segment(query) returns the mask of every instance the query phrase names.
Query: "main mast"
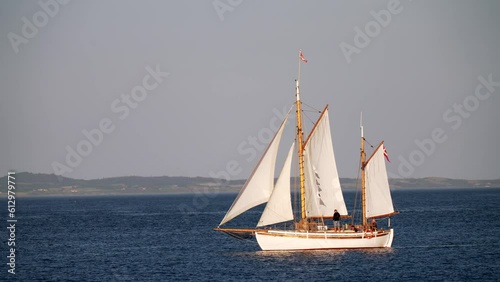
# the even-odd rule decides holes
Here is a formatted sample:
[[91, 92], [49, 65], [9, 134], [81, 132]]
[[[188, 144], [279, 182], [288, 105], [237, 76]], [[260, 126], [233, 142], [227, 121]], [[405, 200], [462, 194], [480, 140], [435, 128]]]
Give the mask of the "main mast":
[[365, 163], [366, 155], [364, 149], [364, 137], [362, 121], [362, 114], [361, 112], [360, 123], [361, 143], [361, 174], [362, 202], [362, 220], [363, 226], [367, 226], [366, 209], [366, 196], [365, 175]]
[[298, 154], [299, 162], [300, 186], [301, 217], [301, 221], [306, 220], [305, 197], [305, 190], [304, 167], [304, 162], [303, 151], [304, 147], [301, 114], [300, 88], [300, 64], [302, 60], [307, 61], [303, 58], [301, 50], [299, 51], [298, 68], [298, 78], [296, 81], [296, 103], [297, 125]]

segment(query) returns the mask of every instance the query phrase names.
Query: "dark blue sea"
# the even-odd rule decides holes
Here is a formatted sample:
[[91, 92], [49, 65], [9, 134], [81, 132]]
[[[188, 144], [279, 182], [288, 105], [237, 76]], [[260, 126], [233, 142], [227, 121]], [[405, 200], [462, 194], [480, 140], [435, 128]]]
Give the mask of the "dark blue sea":
[[[300, 281], [500, 281], [500, 188], [483, 189], [451, 189], [393, 190], [394, 205], [402, 213], [392, 218], [391, 223], [395, 230], [395, 237], [392, 248], [365, 250], [344, 250], [285, 252], [262, 252], [255, 241], [241, 241], [213, 231], [234, 199], [235, 194], [206, 194], [200, 193], [189, 195], [80, 197], [18, 198], [16, 204], [16, 255], [15, 276], [7, 272], [7, 246], [8, 230], [2, 227], [2, 262], [0, 280], [5, 281], [216, 281], [220, 280], [249, 281], [285, 280]], [[239, 219], [242, 226], [254, 226], [260, 214], [256, 212]], [[344, 196], [349, 204], [355, 193], [347, 192]], [[0, 215], [6, 220], [7, 214], [4, 210]]]

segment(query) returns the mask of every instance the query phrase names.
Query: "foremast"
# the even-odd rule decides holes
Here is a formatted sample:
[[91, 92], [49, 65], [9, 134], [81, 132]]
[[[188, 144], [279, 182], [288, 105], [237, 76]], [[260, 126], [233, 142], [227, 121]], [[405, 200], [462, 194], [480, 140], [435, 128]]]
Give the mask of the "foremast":
[[296, 81], [296, 103], [297, 125], [297, 133], [298, 153], [299, 165], [300, 187], [300, 192], [301, 214], [301, 223], [304, 223], [306, 220], [307, 214], [306, 216], [305, 197], [305, 189], [304, 166], [304, 158], [303, 154], [304, 148], [303, 132], [302, 127], [301, 111], [300, 90], [300, 65], [303, 60], [306, 62], [308, 62], [303, 58], [301, 50], [299, 51], [298, 68], [298, 78]]
[[365, 165], [366, 155], [364, 149], [364, 137], [362, 121], [362, 112], [361, 114], [360, 120], [360, 124], [361, 146], [360, 151], [361, 157], [360, 155], [361, 161], [361, 186], [362, 208], [362, 220], [363, 226], [367, 226], [366, 209], [366, 193], [365, 172]]

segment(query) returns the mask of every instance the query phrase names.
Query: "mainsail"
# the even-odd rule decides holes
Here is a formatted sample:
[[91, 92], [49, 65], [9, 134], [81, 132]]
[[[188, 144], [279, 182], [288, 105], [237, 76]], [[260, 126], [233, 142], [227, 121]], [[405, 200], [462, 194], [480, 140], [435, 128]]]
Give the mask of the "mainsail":
[[287, 157], [274, 189], [259, 221], [257, 227], [269, 225], [286, 221], [293, 220], [294, 217], [291, 203], [290, 184], [290, 175], [294, 143], [293, 143], [290, 149]]
[[329, 121], [328, 109], [326, 108], [316, 124], [306, 142], [304, 150], [304, 165], [306, 196], [306, 207], [307, 217], [318, 217], [331, 216], [336, 208], [341, 215], [348, 215], [347, 210], [342, 193], [334, 154]]
[[284, 126], [288, 118], [288, 113], [281, 125], [255, 168], [230, 208], [221, 222], [219, 226], [229, 221], [249, 209], [268, 201], [273, 189], [274, 183], [275, 165], [278, 149]]
[[395, 213], [394, 211], [388, 180], [384, 156], [383, 142], [381, 142], [367, 162], [365, 167], [366, 185], [366, 216], [369, 218], [385, 216]]

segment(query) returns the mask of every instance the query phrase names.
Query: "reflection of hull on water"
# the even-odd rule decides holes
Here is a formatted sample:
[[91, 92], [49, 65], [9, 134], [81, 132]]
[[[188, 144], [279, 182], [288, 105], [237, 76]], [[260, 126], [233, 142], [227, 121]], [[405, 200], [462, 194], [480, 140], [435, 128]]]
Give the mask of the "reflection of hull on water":
[[393, 229], [370, 233], [372, 232], [340, 232], [322, 231], [310, 232], [279, 230], [260, 230], [256, 232], [256, 238], [259, 245], [263, 250], [303, 250], [326, 249], [346, 249], [369, 248], [374, 248], [391, 247], [393, 239], [394, 233]]

